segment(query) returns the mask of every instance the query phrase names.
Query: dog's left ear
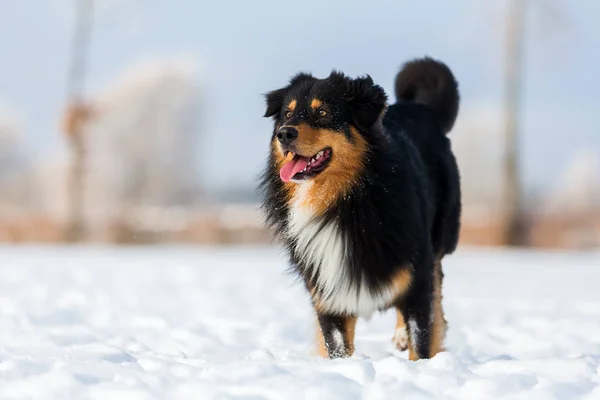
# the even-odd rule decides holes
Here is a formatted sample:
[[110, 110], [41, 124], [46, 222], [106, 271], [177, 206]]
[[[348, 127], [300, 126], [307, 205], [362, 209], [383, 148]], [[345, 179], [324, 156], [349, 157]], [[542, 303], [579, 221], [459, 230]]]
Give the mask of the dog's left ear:
[[365, 129], [369, 129], [374, 125], [385, 108], [387, 99], [384, 89], [380, 86], [375, 84], [370, 76], [366, 75], [365, 77], [356, 78], [349, 81], [347, 91], [344, 97], [351, 109], [352, 117], [358, 128]]

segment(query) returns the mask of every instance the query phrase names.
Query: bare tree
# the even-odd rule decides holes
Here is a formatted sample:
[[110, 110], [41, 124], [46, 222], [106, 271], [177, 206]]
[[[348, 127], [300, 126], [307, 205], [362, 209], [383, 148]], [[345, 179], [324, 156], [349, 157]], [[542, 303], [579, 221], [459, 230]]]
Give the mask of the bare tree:
[[519, 124], [521, 104], [524, 34], [527, 0], [510, 0], [507, 23], [505, 79], [505, 130], [506, 150], [504, 162], [504, 180], [505, 184], [504, 201], [505, 224], [503, 234], [505, 245], [524, 245], [526, 241], [526, 229], [523, 214], [521, 175], [519, 160]]
[[159, 60], [144, 62], [130, 69], [94, 97], [94, 117], [86, 130], [89, 149], [86, 182], [87, 219], [97, 232], [114, 223], [118, 225], [127, 224], [136, 219], [136, 214], [148, 208], [174, 208], [191, 206], [197, 199], [199, 180], [197, 173], [200, 97], [195, 66], [191, 63], [179, 60]]
[[68, 104], [63, 123], [63, 128], [67, 136], [71, 151], [71, 160], [69, 173], [68, 192], [68, 214], [66, 238], [69, 241], [78, 241], [83, 239], [85, 232], [84, 220], [83, 199], [85, 164], [84, 139], [83, 128], [90, 115], [90, 108], [82, 99], [83, 86], [87, 72], [88, 51], [91, 35], [93, 15], [93, 0], [78, 0], [75, 17], [75, 27], [72, 44], [70, 69], [68, 73], [68, 85], [67, 90]]
[[[527, 0], [509, 0], [506, 27], [505, 71], [505, 96], [504, 100], [505, 116], [505, 134], [506, 150], [504, 162], [504, 195], [503, 200], [505, 219], [503, 236], [505, 244], [516, 246], [526, 245], [528, 240], [528, 224], [524, 201], [524, 192], [521, 180], [522, 172], [520, 166], [521, 153], [520, 148], [521, 121], [524, 62], [526, 52], [525, 45], [527, 22], [529, 13], [537, 17], [539, 25], [538, 29], [542, 39], [546, 40], [555, 35], [573, 29], [568, 17], [560, 7], [560, 1], [556, 0], [533, 1]], [[533, 5], [539, 8], [530, 10]]]

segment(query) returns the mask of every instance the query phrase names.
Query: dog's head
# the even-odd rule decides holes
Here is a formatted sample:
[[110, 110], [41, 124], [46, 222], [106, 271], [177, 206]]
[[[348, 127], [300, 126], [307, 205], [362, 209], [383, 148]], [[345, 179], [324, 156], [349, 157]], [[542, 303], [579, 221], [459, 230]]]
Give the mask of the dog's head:
[[266, 95], [266, 108], [265, 117], [274, 117], [274, 127], [271, 144], [280, 177], [285, 182], [299, 182], [309, 180], [323, 181], [332, 176], [337, 180], [352, 179], [363, 165], [368, 146], [366, 136], [379, 121], [386, 104], [386, 96], [384, 90], [373, 82], [369, 76], [352, 79], [334, 70], [326, 79], [318, 79], [309, 74], [301, 73], [292, 78], [288, 86], [271, 92]]

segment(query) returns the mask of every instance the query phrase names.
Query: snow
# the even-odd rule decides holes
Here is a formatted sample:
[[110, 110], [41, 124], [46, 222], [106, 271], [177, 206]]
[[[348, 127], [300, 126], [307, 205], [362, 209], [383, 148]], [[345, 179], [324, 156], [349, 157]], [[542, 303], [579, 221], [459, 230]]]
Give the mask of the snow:
[[285, 272], [286, 260], [276, 248], [189, 248], [173, 247], [101, 248], [3, 247], [0, 252], [0, 399], [387, 399], [391, 398], [418, 399], [600, 399], [600, 253], [542, 253], [525, 251], [463, 250], [445, 261], [444, 304], [449, 325], [447, 351], [429, 360], [409, 362], [406, 354], [393, 349], [394, 311], [378, 315], [357, 324], [356, 353], [350, 360], [321, 360], [314, 355], [315, 319], [301, 285]]

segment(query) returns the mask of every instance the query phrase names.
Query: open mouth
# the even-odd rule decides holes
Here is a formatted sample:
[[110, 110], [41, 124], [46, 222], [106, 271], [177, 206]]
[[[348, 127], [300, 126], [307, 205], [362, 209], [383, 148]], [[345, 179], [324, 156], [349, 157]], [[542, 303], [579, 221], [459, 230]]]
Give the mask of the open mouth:
[[293, 153], [293, 158], [285, 164], [283, 166], [280, 171], [280, 178], [285, 182], [306, 180], [314, 177], [324, 170], [327, 166], [331, 158], [332, 152], [331, 148], [325, 148], [309, 158], [301, 155]]

